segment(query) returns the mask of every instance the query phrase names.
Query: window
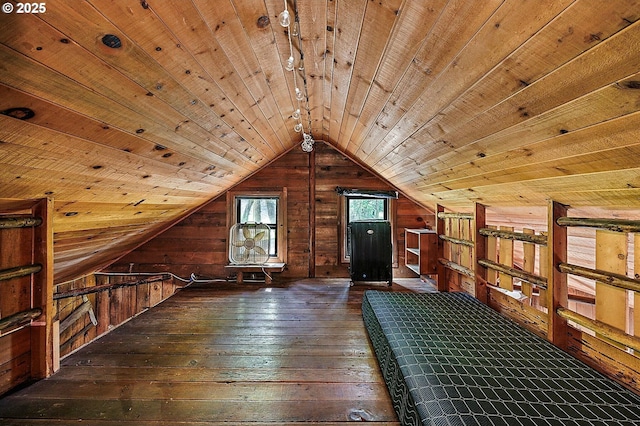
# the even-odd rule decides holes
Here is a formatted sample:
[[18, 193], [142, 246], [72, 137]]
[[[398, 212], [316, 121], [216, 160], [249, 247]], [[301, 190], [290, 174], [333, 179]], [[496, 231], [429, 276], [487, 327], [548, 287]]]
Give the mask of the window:
[[227, 196], [227, 236], [232, 226], [237, 223], [245, 223], [249, 222], [266, 224], [270, 227], [269, 256], [269, 262], [281, 262], [286, 263], [287, 252], [286, 221], [287, 191], [284, 187], [281, 191], [228, 191]]
[[277, 256], [278, 203], [278, 197], [241, 196], [235, 197], [236, 203], [236, 223], [261, 223], [269, 226], [270, 230], [269, 255], [273, 257]]
[[345, 226], [343, 226], [343, 239], [344, 243], [343, 250], [343, 261], [349, 261], [349, 256], [351, 243], [348, 228], [350, 222], [360, 220], [389, 220], [390, 202], [388, 198], [382, 198], [347, 196], [345, 199], [345, 216]]
[[347, 212], [348, 222], [359, 220], [388, 220], [388, 199], [383, 198], [347, 197]]

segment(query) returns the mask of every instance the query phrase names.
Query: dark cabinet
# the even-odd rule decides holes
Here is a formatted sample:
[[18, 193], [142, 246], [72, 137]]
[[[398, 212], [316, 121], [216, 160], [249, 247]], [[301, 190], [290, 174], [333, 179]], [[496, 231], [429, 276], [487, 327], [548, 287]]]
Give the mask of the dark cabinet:
[[372, 281], [386, 281], [390, 286], [392, 283], [392, 249], [391, 226], [389, 221], [377, 220], [379, 221], [355, 221], [350, 223], [349, 228], [351, 241], [350, 246], [350, 277], [353, 282]]

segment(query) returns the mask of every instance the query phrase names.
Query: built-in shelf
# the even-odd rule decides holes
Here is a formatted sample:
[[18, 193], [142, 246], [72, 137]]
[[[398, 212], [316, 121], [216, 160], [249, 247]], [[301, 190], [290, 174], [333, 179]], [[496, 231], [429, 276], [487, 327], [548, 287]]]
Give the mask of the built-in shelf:
[[437, 244], [437, 235], [434, 230], [426, 229], [409, 229], [405, 228], [405, 265], [418, 275], [432, 275], [436, 274], [437, 266], [436, 262]]

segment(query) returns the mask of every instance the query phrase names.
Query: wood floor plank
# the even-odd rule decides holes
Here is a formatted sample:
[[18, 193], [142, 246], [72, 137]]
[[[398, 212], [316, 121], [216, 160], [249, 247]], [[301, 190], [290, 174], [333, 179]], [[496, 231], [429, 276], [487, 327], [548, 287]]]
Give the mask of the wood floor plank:
[[[350, 287], [348, 280], [302, 280], [268, 287], [263, 285], [199, 284], [190, 286], [89, 345], [64, 358], [61, 370], [53, 376], [0, 399], [0, 425], [77, 424], [102, 426], [151, 425], [314, 425], [337, 426], [362, 420], [359, 415], [366, 412], [366, 419], [379, 425], [399, 425], [388, 392], [364, 328], [360, 306], [365, 286]], [[389, 291], [433, 291], [431, 287], [415, 279], [412, 290], [395, 284]]]
[[190, 382], [215, 381], [228, 383], [235, 382], [274, 382], [317, 383], [350, 383], [354, 382], [381, 383], [382, 377], [378, 370], [373, 375], [369, 368], [352, 367], [328, 370], [324, 369], [297, 369], [265, 368], [257, 369], [235, 368], [212, 368], [208, 369], [186, 368], [162, 368], [158, 367], [138, 368], [109, 367], [97, 366], [69, 366], [64, 368], [65, 374], [56, 376], [56, 380], [90, 380], [103, 382], [107, 385], [116, 385], [108, 382], [118, 382], [122, 380], [157, 381], [161, 380], [170, 381], [183, 381]]
[[132, 400], [124, 398], [119, 400], [67, 399], [62, 398], [52, 399], [40, 399], [22, 398], [1, 410], [4, 417], [22, 417], [25, 411], [37, 412], [40, 418], [52, 418], [74, 420], [114, 419], [152, 421], [179, 419], [183, 421], [225, 421], [234, 424], [241, 422], [271, 422], [279, 424], [285, 422], [303, 422], [310, 418], [322, 421], [346, 421], [352, 410], [364, 410], [372, 415], [372, 421], [393, 421], [396, 417], [390, 402], [382, 405], [379, 401], [356, 401], [352, 400], [336, 401], [277, 401], [222, 401], [218, 400], [190, 401], [166, 399], [150, 400]]
[[169, 382], [126, 380], [121, 380], [118, 386], [105, 387], [103, 382], [98, 381], [70, 380], [51, 385], [33, 386], [22, 393], [22, 397], [32, 397], [40, 399], [56, 399], [63, 395], [67, 398], [117, 400], [124, 399], [141, 400], [165, 399], [169, 394], [173, 400], [211, 400], [211, 395], [215, 395], [217, 400], [224, 401], [337, 401], [345, 400], [370, 401], [378, 400], [384, 403], [388, 398], [387, 390], [384, 384], [378, 383], [322, 383], [250, 382]]

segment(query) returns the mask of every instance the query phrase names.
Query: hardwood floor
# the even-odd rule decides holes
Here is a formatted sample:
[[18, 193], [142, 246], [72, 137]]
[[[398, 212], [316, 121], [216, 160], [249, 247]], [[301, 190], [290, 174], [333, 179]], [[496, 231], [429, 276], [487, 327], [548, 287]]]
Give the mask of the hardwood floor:
[[[342, 425], [355, 421], [367, 421], [382, 425], [399, 425], [366, 334], [361, 315], [361, 299], [366, 286], [350, 286], [347, 279], [315, 280], [310, 279], [281, 284], [263, 285], [195, 284], [63, 360], [61, 370], [52, 377], [0, 399], [0, 425], [44, 424], [103, 425], [154, 425], [305, 424]], [[432, 286], [416, 280], [397, 280], [389, 291], [434, 291]]]

